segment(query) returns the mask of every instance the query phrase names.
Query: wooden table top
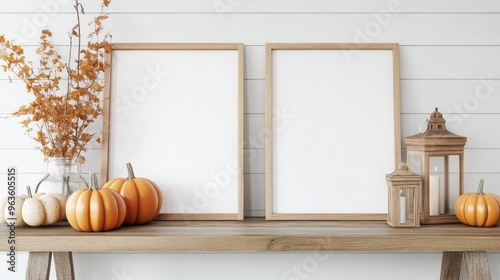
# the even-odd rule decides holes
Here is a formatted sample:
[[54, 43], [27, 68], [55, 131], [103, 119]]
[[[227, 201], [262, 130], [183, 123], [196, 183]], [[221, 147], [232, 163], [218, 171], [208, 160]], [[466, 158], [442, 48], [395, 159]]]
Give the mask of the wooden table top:
[[[244, 221], [154, 221], [146, 225], [134, 226], [124, 226], [114, 231], [94, 233], [77, 232], [65, 222], [43, 227], [20, 227], [15, 230], [16, 251], [91, 252], [292, 252], [333, 251], [371, 252], [377, 251], [398, 252], [406, 251], [417, 252], [458, 251], [500, 251], [500, 227], [478, 228], [460, 224], [440, 225], [424, 225], [419, 228], [391, 228], [383, 221], [268, 221], [261, 219], [248, 219]], [[10, 246], [6, 241], [9, 235], [9, 229], [4, 224], [0, 229], [0, 236], [3, 240], [0, 244], [0, 251], [8, 251]]]

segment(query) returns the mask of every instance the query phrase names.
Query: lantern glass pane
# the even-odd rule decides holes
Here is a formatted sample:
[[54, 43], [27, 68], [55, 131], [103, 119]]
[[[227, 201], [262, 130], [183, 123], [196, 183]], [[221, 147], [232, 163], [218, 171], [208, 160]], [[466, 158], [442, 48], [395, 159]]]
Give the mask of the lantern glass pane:
[[429, 171], [432, 176], [434, 174], [443, 176], [445, 170], [444, 163], [444, 157], [438, 156], [431, 156], [433, 157], [429, 157]]
[[459, 196], [460, 188], [459, 155], [449, 155], [447, 156], [434, 156], [429, 158], [429, 206], [430, 215], [449, 214], [453, 214], [454, 203]]
[[404, 223], [402, 220], [402, 223], [413, 224], [415, 224], [415, 216], [414, 193], [415, 188], [410, 188], [402, 187], [401, 190], [401, 197], [402, 201], [404, 198], [404, 205], [400, 205], [401, 209], [401, 217], [404, 217]]
[[430, 157], [429, 160], [429, 212], [431, 216], [436, 215], [440, 215], [441, 213], [445, 213], [447, 203], [446, 194], [445, 178], [447, 173], [445, 170], [445, 162], [444, 157], [438, 156], [440, 157]]
[[448, 206], [447, 213], [453, 213], [454, 215], [454, 203], [458, 198], [460, 194], [460, 170], [459, 166], [460, 160], [459, 156], [449, 156], [449, 195], [448, 199], [449, 201]]
[[417, 154], [409, 154], [408, 156], [409, 168], [410, 170], [419, 175], [422, 175], [423, 171], [422, 170], [422, 156]]

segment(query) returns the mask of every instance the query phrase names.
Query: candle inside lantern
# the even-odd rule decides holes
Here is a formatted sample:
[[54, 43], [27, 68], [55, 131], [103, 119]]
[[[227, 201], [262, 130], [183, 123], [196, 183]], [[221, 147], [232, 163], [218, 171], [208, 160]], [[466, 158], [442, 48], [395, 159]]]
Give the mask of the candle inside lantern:
[[[440, 213], [440, 176], [436, 175], [430, 175], [429, 178], [429, 214], [432, 215], [439, 215]], [[436, 166], [435, 171], [437, 171], [437, 167]]]
[[406, 223], [406, 198], [402, 193], [400, 196], [400, 222], [401, 224]]

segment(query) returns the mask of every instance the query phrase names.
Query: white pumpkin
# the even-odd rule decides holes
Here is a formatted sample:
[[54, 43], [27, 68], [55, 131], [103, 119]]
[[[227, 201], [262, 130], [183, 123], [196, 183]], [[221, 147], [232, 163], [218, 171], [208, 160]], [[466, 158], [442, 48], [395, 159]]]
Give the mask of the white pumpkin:
[[14, 211], [10, 211], [7, 202], [8, 202], [8, 198], [7, 197], [1, 202], [0, 207], [3, 210], [1, 223], [7, 223], [9, 219], [14, 218], [15, 224], [17, 226], [22, 226], [26, 224], [22, 218], [22, 206], [27, 196], [23, 194], [20, 195], [16, 196], [15, 197], [15, 201], [13, 206], [15, 210]]
[[10, 218], [16, 218], [15, 223], [16, 226], [22, 226], [26, 224], [32, 226], [49, 225], [66, 219], [66, 213], [65, 211], [67, 199], [64, 195], [55, 193], [51, 194], [37, 193], [31, 196], [31, 190], [28, 185], [28, 195], [23, 194], [15, 196], [15, 203], [14, 205], [15, 211], [10, 211], [8, 206], [8, 197], [6, 197], [0, 201], [0, 210], [3, 210], [3, 215], [0, 214], [0, 222], [6, 224]]

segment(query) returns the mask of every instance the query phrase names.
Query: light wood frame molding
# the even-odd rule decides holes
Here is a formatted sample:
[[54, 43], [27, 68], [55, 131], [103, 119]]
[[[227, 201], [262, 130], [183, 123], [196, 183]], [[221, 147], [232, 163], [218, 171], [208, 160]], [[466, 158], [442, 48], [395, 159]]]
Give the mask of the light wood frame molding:
[[[387, 187], [384, 174], [393, 172], [401, 158], [400, 107], [399, 43], [268, 43], [266, 47], [266, 220], [385, 220], [387, 216]], [[344, 94], [332, 94], [340, 91]]]
[[138, 177], [145, 177], [154, 181], [162, 188], [164, 204], [157, 220], [243, 220], [244, 210], [243, 206], [244, 184], [243, 172], [244, 76], [244, 46], [240, 43], [114, 43], [108, 59], [111, 66], [105, 74], [105, 84], [103, 106], [103, 135], [101, 169], [103, 183], [112, 178], [126, 177], [125, 162], [131, 162]]

